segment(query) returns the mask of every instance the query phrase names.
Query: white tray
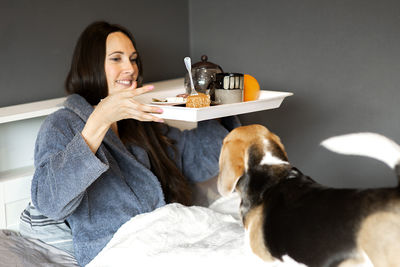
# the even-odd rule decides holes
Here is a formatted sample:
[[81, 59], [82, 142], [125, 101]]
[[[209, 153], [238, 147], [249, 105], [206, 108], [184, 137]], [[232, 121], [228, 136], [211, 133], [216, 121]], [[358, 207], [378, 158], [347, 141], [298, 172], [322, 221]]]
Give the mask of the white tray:
[[[160, 114], [155, 115], [166, 120], [171, 120], [195, 122], [229, 116], [276, 108], [280, 106], [285, 97], [293, 95], [293, 93], [287, 92], [271, 91], [261, 90], [259, 100], [238, 103], [219, 105], [202, 108], [189, 108], [178, 106], [152, 105], [161, 108], [164, 112]], [[153, 91], [150, 92], [137, 97], [142, 103], [151, 104], [152, 98], [159, 98], [170, 97], [185, 93], [185, 90], [183, 86], [183, 79], [175, 79], [162, 82], [154, 83], [155, 87]]]
[[[261, 90], [259, 100], [229, 104], [225, 104], [201, 108], [188, 108], [180, 106], [152, 105], [162, 109], [164, 113], [155, 115], [164, 119], [182, 121], [195, 122], [223, 117], [248, 113], [265, 110], [278, 108], [286, 97], [293, 95], [293, 93], [287, 92]], [[164, 82], [154, 83], [155, 87], [154, 91], [145, 94], [140, 97], [140, 101], [151, 105], [152, 97], [158, 98], [171, 97], [185, 92], [183, 85], [183, 79], [176, 79]]]
[[271, 109], [278, 108], [286, 97], [293, 94], [288, 92], [266, 91], [261, 91], [260, 94], [259, 100], [230, 104], [225, 104], [201, 108], [191, 108], [172, 106], [164, 106], [156, 105], [163, 109], [163, 113], [156, 116], [166, 119], [186, 121], [196, 122], [205, 120], [218, 118], [232, 115], [236, 115]]

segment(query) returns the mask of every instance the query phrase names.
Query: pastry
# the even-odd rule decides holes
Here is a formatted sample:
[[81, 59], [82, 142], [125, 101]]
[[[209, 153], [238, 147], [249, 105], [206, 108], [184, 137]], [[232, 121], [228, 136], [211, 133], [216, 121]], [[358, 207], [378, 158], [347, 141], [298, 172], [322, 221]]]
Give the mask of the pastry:
[[186, 103], [186, 107], [195, 108], [207, 107], [210, 106], [211, 100], [210, 101], [210, 96], [202, 93], [198, 93], [197, 95], [189, 95], [187, 98]]

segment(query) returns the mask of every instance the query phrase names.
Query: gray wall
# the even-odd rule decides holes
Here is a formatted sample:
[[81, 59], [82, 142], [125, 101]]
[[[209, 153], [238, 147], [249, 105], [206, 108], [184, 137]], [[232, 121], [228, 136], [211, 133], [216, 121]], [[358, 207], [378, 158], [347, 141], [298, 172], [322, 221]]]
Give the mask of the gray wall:
[[290, 91], [295, 95], [285, 100], [280, 109], [249, 114], [240, 117], [244, 124], [259, 123], [267, 126], [279, 135], [286, 146], [291, 162], [307, 174], [324, 184], [342, 187], [360, 187], [394, 185], [396, 181], [391, 171], [381, 163], [371, 159], [336, 155], [318, 146], [323, 139], [334, 135], [352, 132], [371, 131], [382, 133], [400, 143], [399, 117], [400, 51], [400, 1], [340, 0], [336, 1], [320, 0], [217, 0], [191, 0], [103, 1], [85, 0], [55, 1], [1, 0], [0, 8], [0, 107], [63, 96], [63, 82], [69, 66], [73, 47], [79, 34], [88, 23], [98, 19], [104, 19], [125, 25], [134, 33], [145, 62], [145, 81], [153, 81], [181, 77], [186, 73], [181, 59], [189, 53], [195, 63], [202, 54], [207, 54], [210, 60], [221, 65], [225, 71], [249, 73], [257, 78], [263, 89]]
[[220, 64], [226, 72], [241, 72], [250, 74], [257, 78], [263, 89], [288, 91], [293, 92], [293, 96], [284, 101], [280, 109], [254, 113], [240, 117], [244, 124], [257, 123], [265, 125], [280, 136], [287, 149], [290, 161], [305, 173], [324, 184], [340, 187], [362, 187], [392, 185], [397, 184], [395, 177], [390, 169], [381, 163], [368, 158], [353, 157], [334, 154], [319, 146], [320, 142], [327, 137], [351, 132], [372, 131], [384, 134], [400, 143], [400, 130], [399, 126], [400, 110], [399, 106], [400, 98], [400, 1], [356, 0], [340, 0], [336, 1], [324, 0], [247, 0], [205, 0], [199, 1], [189, 0], [191, 57], [198, 60], [202, 54], [207, 54], [210, 61]]
[[189, 54], [188, 4], [187, 0], [175, 0], [171, 1], [157, 0], [136, 1], [130, 0], [97, 1], [93, 0], [73, 0], [65, 1], [43, 0], [36, 1], [28, 0], [0, 0], [0, 107], [64, 96], [63, 84], [69, 67], [74, 46], [80, 34], [87, 25], [93, 21], [102, 19], [114, 23], [118, 23], [123, 25], [133, 32], [136, 39], [138, 48], [144, 59], [145, 81], [156, 81], [184, 76], [185, 70], [182, 59]]

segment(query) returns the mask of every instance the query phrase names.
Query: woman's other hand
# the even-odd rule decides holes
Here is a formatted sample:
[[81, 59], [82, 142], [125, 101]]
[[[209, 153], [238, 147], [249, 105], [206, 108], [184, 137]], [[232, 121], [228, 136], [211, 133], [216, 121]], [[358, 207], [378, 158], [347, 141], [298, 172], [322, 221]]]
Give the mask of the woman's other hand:
[[116, 122], [125, 119], [134, 119], [142, 121], [148, 121], [163, 122], [163, 120], [153, 115], [163, 113], [161, 108], [148, 105], [141, 103], [135, 100], [135, 97], [150, 91], [155, 87], [149, 85], [138, 88], [136, 88], [138, 82], [133, 82], [129, 88], [120, 89], [115, 91], [102, 100], [95, 108], [85, 125], [85, 126], [81, 133], [84, 139], [95, 154], [109, 128], [116, 129]]
[[109, 126], [115, 122], [124, 119], [135, 119], [141, 121], [148, 121], [163, 122], [163, 120], [153, 115], [163, 113], [161, 108], [143, 104], [135, 100], [136, 96], [146, 93], [152, 90], [155, 86], [149, 85], [138, 88], [136, 88], [138, 82], [133, 82], [129, 88], [125, 89], [121, 89], [112, 93], [101, 101], [96, 107], [93, 113], [94, 117], [95, 116], [104, 123]]

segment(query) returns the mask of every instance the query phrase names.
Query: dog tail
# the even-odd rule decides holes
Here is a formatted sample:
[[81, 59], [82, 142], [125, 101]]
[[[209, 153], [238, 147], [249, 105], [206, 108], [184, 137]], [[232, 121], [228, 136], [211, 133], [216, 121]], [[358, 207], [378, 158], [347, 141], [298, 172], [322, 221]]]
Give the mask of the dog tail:
[[379, 134], [373, 133], [356, 133], [338, 136], [337, 136], [324, 140], [321, 145], [330, 150], [337, 153], [370, 157], [382, 161], [390, 167], [395, 170], [397, 176], [400, 180], [400, 146], [392, 140]]

